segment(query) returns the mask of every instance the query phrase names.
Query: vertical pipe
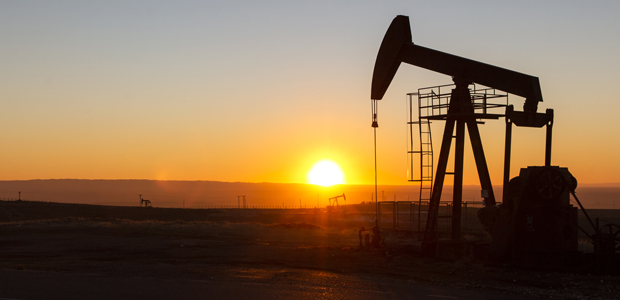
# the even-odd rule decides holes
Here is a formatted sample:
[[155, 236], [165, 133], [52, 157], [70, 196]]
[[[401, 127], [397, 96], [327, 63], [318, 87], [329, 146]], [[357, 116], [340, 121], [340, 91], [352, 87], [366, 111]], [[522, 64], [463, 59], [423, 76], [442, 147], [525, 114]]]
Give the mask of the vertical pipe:
[[546, 126], [546, 143], [545, 162], [545, 166], [548, 166], [547, 167], [551, 165], [551, 156], [552, 138], [553, 116], [554, 116], [553, 111], [553, 109], [547, 109], [546, 112], [547, 118], [548, 118]]
[[461, 222], [462, 191], [463, 180], [464, 158], [464, 146], [465, 124], [463, 121], [457, 121], [456, 128], [455, 160], [454, 171], [453, 201], [452, 212], [451, 235], [451, 240], [460, 240]]
[[506, 107], [505, 121], [506, 121], [505, 146], [504, 168], [503, 187], [503, 191], [502, 202], [505, 202], [508, 196], [508, 192], [507, 189], [510, 178], [511, 151], [511, 144], [512, 126], [511, 115], [514, 108], [511, 104]]

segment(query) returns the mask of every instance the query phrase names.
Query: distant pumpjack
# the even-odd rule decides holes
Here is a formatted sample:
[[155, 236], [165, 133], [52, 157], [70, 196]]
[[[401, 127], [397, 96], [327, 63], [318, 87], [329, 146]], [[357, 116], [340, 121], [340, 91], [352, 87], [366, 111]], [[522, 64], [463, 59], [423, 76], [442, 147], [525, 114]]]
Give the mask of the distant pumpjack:
[[145, 207], [152, 207], [152, 204], [150, 200], [144, 199], [143, 200], [142, 195], [138, 195], [140, 196], [140, 207], [144, 206]]
[[329, 203], [331, 208], [333, 209], [335, 207], [337, 211], [339, 206], [338, 201], [339, 198], [343, 198], [343, 199], [345, 202], [346, 205], [346, 197], [344, 193], [341, 195], [340, 195], [333, 197], [329, 198]]
[[[551, 126], [553, 122], [553, 110], [548, 109], [546, 113], [537, 113], [538, 103], [543, 101], [539, 81], [536, 77], [416, 45], [413, 43], [408, 16], [399, 15], [392, 22], [382, 41], [376, 60], [372, 77], [371, 96], [373, 103], [373, 127], [376, 127], [376, 100], [381, 100], [402, 62], [451, 76], [456, 86], [452, 91], [446, 114], [434, 116], [438, 120], [446, 120], [442, 144], [429, 205], [429, 211], [423, 241], [423, 247], [428, 252], [432, 252], [436, 247], [437, 236], [436, 231], [439, 205], [446, 174], [454, 175], [452, 225], [452, 240], [460, 239], [460, 234], [465, 126], [467, 126], [480, 181], [485, 199], [485, 209], [495, 207], [496, 202], [478, 128], [478, 119], [496, 119], [506, 116], [506, 144], [504, 170], [504, 191], [509, 180], [511, 125], [531, 127], [540, 127], [547, 126], [547, 137], [545, 165], [550, 167], [551, 147]], [[471, 83], [477, 83], [526, 98], [522, 112], [515, 111], [512, 106], [506, 106], [506, 114], [487, 114], [485, 108], [484, 113], [475, 113], [474, 108], [477, 104], [473, 103], [469, 88]], [[454, 172], [446, 172], [451, 145], [453, 137], [456, 139]]]

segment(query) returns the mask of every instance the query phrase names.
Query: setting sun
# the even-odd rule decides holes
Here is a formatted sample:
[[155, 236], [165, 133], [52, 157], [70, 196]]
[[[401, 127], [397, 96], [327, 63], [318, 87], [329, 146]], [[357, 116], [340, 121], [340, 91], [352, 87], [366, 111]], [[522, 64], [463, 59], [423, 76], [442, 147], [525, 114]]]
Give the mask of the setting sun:
[[308, 183], [327, 187], [332, 185], [344, 183], [344, 174], [339, 165], [331, 160], [322, 160], [315, 163], [310, 170], [307, 175]]

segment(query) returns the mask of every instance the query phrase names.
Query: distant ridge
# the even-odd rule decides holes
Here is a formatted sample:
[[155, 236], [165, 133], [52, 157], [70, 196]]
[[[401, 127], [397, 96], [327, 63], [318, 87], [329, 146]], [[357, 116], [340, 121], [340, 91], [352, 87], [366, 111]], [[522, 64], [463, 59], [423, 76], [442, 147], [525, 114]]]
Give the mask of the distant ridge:
[[[349, 204], [371, 201], [374, 185], [338, 185], [327, 188], [303, 183], [260, 183], [209, 181], [126, 179], [36, 179], [24, 180], [0, 181], [0, 198], [17, 198], [20, 191], [22, 199], [58, 202], [130, 206], [139, 206], [139, 195], [152, 201], [155, 207], [182, 207], [185, 199], [185, 207], [209, 206], [237, 206], [237, 195], [245, 195], [249, 206], [258, 206], [299, 207], [301, 201], [301, 206], [310, 208], [317, 206], [317, 196], [319, 206], [326, 206], [328, 198], [345, 193]], [[611, 184], [580, 184], [576, 191], [586, 207], [595, 208], [614, 208], [615, 200], [620, 210], [620, 183]], [[380, 200], [384, 193], [386, 201], [393, 201], [395, 196], [397, 201], [418, 201], [419, 194], [417, 186], [413, 185], [380, 185], [378, 189]], [[480, 203], [480, 187], [475, 185], [465, 185], [463, 195], [463, 201]], [[442, 194], [442, 201], [450, 201], [452, 197], [452, 188], [446, 185]], [[495, 187], [495, 195], [501, 195], [501, 187]]]
[[[23, 199], [60, 202], [134, 206], [139, 204], [139, 195], [152, 201], [155, 206], [166, 207], [181, 207], [185, 199], [185, 206], [228, 205], [237, 205], [237, 195], [245, 195], [248, 205], [269, 205], [274, 206], [297, 207], [301, 205], [305, 207], [317, 207], [317, 197], [319, 206], [327, 205], [329, 197], [346, 193], [348, 203], [370, 202], [374, 189], [374, 185], [338, 185], [330, 187], [322, 187], [309, 184], [297, 183], [261, 183], [206, 181], [163, 180], [124, 179], [38, 179], [32, 180], [0, 181], [0, 198], [17, 198], [19, 190]], [[398, 201], [418, 199], [418, 190], [416, 186], [410, 185], [381, 185], [379, 189], [380, 198], [384, 190], [386, 200], [393, 200], [395, 192]]]

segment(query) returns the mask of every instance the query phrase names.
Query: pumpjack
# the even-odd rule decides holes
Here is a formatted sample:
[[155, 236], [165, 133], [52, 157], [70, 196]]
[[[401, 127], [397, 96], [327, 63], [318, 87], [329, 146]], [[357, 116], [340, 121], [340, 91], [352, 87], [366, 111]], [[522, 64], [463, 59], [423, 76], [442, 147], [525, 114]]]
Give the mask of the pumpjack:
[[338, 212], [339, 210], [338, 198], [343, 198], [346, 204], [346, 197], [344, 193], [341, 195], [335, 196], [328, 199], [329, 201], [328, 212]]
[[343, 198], [346, 203], [346, 197], [344, 193], [341, 195], [340, 195], [333, 197], [329, 198], [329, 200], [330, 206], [338, 208], [338, 200], [339, 198]]
[[142, 195], [138, 195], [140, 196], [140, 207], [144, 206], [145, 207], [152, 207], [152, 204], [150, 200], [144, 199], [143, 200]]
[[[478, 213], [479, 221], [492, 235], [491, 252], [498, 257], [509, 255], [518, 256], [528, 252], [555, 251], [577, 251], [577, 209], [570, 204], [569, 192], [574, 192], [577, 183], [566, 167], [551, 166], [551, 146], [553, 119], [553, 109], [548, 109], [543, 113], [538, 112], [538, 103], [543, 101], [539, 79], [536, 77], [420, 46], [413, 43], [408, 16], [399, 15], [393, 20], [384, 37], [377, 56], [372, 77], [371, 98], [373, 105], [373, 127], [378, 127], [376, 112], [377, 101], [383, 98], [401, 63], [406, 63], [446, 75], [451, 76], [455, 86], [447, 97], [448, 103], [431, 104], [427, 108], [434, 112], [423, 117], [427, 120], [442, 120], [446, 122], [438, 161], [429, 201], [429, 209], [422, 244], [422, 251], [430, 255], [437, 253], [438, 237], [437, 230], [438, 210], [446, 175], [453, 175], [453, 192], [451, 222], [451, 241], [461, 240], [461, 218], [465, 132], [467, 126], [484, 200], [484, 206]], [[521, 169], [520, 176], [510, 180], [511, 137], [513, 124], [520, 127], [546, 128], [545, 165]], [[478, 126], [485, 119], [498, 119], [505, 118], [506, 126], [503, 184], [503, 205], [498, 206], [491, 181]], [[478, 102], [469, 87], [473, 84], [479, 84], [525, 98], [522, 112], [509, 105], [503, 105], [505, 112], [489, 113], [486, 101]], [[454, 155], [454, 172], [446, 172], [453, 138], [455, 140]]]

